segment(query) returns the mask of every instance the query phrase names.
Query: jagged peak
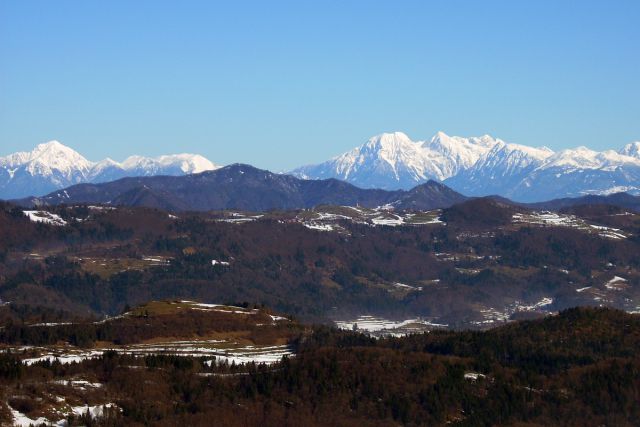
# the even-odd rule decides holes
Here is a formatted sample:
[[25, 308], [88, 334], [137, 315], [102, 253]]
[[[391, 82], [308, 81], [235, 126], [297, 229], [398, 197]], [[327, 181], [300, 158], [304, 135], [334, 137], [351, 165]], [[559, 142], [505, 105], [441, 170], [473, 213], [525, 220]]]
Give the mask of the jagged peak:
[[444, 132], [442, 131], [437, 131], [431, 139], [431, 141], [446, 139], [450, 138], [450, 136]]
[[387, 132], [376, 135], [370, 138], [365, 145], [374, 145], [378, 146], [393, 145], [399, 145], [409, 143], [414, 143], [406, 134], [402, 132], [397, 131], [395, 132]]
[[620, 154], [633, 157], [640, 158], [640, 141], [636, 141], [625, 145], [620, 151], [619, 149], [619, 154]]
[[41, 143], [36, 146], [34, 151], [42, 151], [48, 149], [55, 148], [53, 149], [69, 148], [57, 140], [51, 140], [46, 142]]

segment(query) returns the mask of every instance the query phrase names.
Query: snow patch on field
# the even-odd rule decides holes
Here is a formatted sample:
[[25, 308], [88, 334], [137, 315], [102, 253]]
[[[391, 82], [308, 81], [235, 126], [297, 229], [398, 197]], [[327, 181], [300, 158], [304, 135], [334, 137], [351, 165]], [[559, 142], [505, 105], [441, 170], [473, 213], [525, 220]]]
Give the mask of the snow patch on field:
[[554, 302], [552, 298], [545, 297], [536, 303], [531, 305], [522, 305], [518, 303], [516, 303], [515, 310], [518, 311], [534, 311], [546, 306], [550, 305]]
[[39, 323], [28, 325], [30, 327], [52, 327], [59, 326], [70, 325], [73, 323], [69, 322], [60, 322], [58, 323], [52, 322], [50, 323]]
[[103, 405], [95, 405], [89, 406], [91, 405], [78, 406], [72, 407], [72, 411], [76, 416], [80, 416], [88, 412], [92, 418], [98, 418], [103, 416], [106, 409], [113, 408], [119, 408], [113, 403], [108, 403]]
[[587, 222], [573, 215], [563, 215], [553, 212], [543, 211], [541, 212], [519, 213], [514, 214], [511, 220], [515, 223], [522, 223], [545, 226], [545, 225], [569, 227], [579, 229], [588, 233], [596, 234], [602, 237], [617, 240], [628, 238], [620, 229], [587, 223]]
[[378, 337], [387, 336], [401, 336], [413, 333], [424, 332], [434, 328], [443, 328], [449, 325], [435, 323], [419, 318], [400, 320], [396, 321], [367, 315], [363, 315], [354, 320], [340, 321], [334, 321], [335, 325], [340, 329], [347, 330], [354, 330]]
[[265, 364], [269, 365], [279, 362], [284, 356], [289, 357], [294, 355], [292, 349], [287, 345], [281, 345], [279, 346], [270, 346], [262, 347], [246, 346], [242, 348], [230, 350], [223, 352], [219, 352], [215, 354], [213, 359], [205, 362], [208, 366], [215, 364], [244, 364], [248, 363]]
[[84, 380], [56, 380], [52, 382], [55, 384], [65, 385], [82, 390], [89, 388], [102, 388], [104, 384], [100, 383], [95, 383]]
[[380, 216], [370, 219], [374, 225], [397, 226], [404, 224], [404, 219], [398, 215], [393, 215], [389, 216]]
[[59, 216], [59, 215], [51, 213], [47, 211], [37, 210], [26, 210], [22, 212], [28, 217], [30, 221], [35, 222], [39, 222], [59, 226], [64, 226], [68, 223]]
[[170, 264], [171, 260], [169, 258], [161, 256], [144, 256], [143, 255], [142, 260], [148, 262], [152, 265], [156, 266], [161, 265], [166, 265]]
[[265, 216], [261, 214], [259, 215], [248, 215], [241, 213], [237, 212], [233, 212], [229, 214], [230, 218], [217, 219], [217, 221], [221, 222], [236, 223], [241, 223], [252, 222], [257, 220]]
[[[261, 363], [274, 363], [278, 361], [284, 356], [290, 356], [294, 354], [292, 348], [287, 345], [269, 346], [240, 345], [223, 340], [196, 340], [192, 341], [176, 341], [163, 343], [145, 344], [138, 344], [120, 347], [106, 348], [100, 350], [62, 349], [54, 351], [50, 349], [43, 349], [46, 353], [38, 357], [22, 359], [22, 364], [29, 365], [44, 361], [53, 362], [57, 361], [62, 364], [79, 363], [85, 360], [96, 359], [102, 357], [104, 351], [114, 351], [118, 353], [142, 357], [150, 355], [165, 355], [189, 357], [206, 357], [218, 363], [233, 362], [237, 364], [250, 362]], [[91, 383], [81, 380], [75, 381], [65, 381], [60, 384], [81, 388], [102, 386], [98, 383]], [[271, 316], [274, 321], [286, 319], [275, 316]]]
[[[15, 410], [8, 405], [11, 411], [12, 416], [13, 420], [13, 426], [22, 427], [37, 426], [42, 424], [49, 425], [53, 423], [46, 418], [40, 417], [36, 419], [32, 419], [27, 416], [19, 411]], [[65, 424], [52, 424], [58, 426], [62, 426]]]
[[532, 304], [526, 304], [520, 301], [515, 301], [501, 310], [491, 307], [480, 309], [479, 311], [483, 319], [470, 322], [475, 325], [483, 327], [492, 325], [496, 323], [504, 323], [511, 320], [511, 315], [520, 312], [548, 312], [548, 306], [552, 305], [554, 300], [549, 297], [543, 297], [542, 299]]
[[404, 284], [399, 282], [396, 282], [392, 284], [392, 286], [399, 289], [403, 289], [415, 291], [421, 291], [423, 288], [420, 286], [413, 286]]
[[37, 363], [46, 361], [52, 363], [56, 361], [63, 364], [79, 363], [83, 361], [100, 357], [103, 352], [101, 351], [73, 351], [75, 352], [55, 354], [51, 353], [42, 355], [38, 357], [22, 359], [22, 363], [28, 366]]
[[72, 414], [76, 416], [82, 416], [88, 412], [93, 419], [103, 417], [106, 409], [115, 408], [120, 409], [115, 403], [108, 403], [104, 404], [92, 405], [73, 406], [59, 412], [64, 418], [53, 421], [44, 417], [40, 417], [36, 419], [29, 418], [28, 416], [10, 407], [13, 426], [20, 427], [38, 426], [43, 424], [48, 426], [63, 427], [69, 426], [66, 417], [66, 416]]
[[628, 280], [624, 278], [619, 276], [614, 276], [612, 279], [605, 283], [605, 287], [608, 289], [613, 290], [621, 290], [625, 285], [627, 281]]
[[472, 372], [468, 372], [464, 374], [464, 379], [472, 381], [476, 381], [480, 378], [484, 378], [487, 376], [485, 375], [480, 373]]
[[329, 224], [323, 224], [315, 222], [303, 222], [302, 225], [307, 228], [314, 230], [321, 231], [334, 231], [335, 227]]

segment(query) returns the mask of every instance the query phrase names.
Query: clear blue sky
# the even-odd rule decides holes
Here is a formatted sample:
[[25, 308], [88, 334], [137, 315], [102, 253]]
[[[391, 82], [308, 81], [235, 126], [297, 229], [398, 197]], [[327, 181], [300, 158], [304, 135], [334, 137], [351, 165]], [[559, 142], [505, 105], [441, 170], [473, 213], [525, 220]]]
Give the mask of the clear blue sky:
[[373, 134], [401, 129], [415, 139], [426, 139], [438, 130], [464, 136], [488, 133], [509, 141], [558, 149], [582, 145], [597, 149], [617, 148], [640, 137], [640, 1], [340, 1], [60, 1], [0, 0], [0, 156], [55, 138], [95, 160], [108, 156], [120, 160], [130, 154], [154, 155], [173, 152], [198, 152], [221, 164], [244, 162], [276, 171], [323, 160], [358, 145]]

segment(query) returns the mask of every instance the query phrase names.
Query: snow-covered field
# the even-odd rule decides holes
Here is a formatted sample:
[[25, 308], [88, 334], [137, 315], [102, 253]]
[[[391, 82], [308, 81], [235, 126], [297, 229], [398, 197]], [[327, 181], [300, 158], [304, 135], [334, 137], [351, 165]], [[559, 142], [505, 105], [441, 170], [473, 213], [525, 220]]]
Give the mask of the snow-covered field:
[[614, 290], [620, 290], [624, 287], [626, 286], [627, 279], [624, 278], [619, 276], [615, 276], [604, 284], [607, 289]]
[[392, 284], [393, 287], [398, 289], [412, 291], [422, 291], [424, 287], [418, 286], [413, 286], [404, 284], [399, 282], [396, 282]]
[[80, 416], [88, 412], [93, 419], [103, 417], [106, 409], [111, 408], [115, 408], [119, 409], [117, 405], [113, 403], [105, 403], [106, 404], [72, 406], [68, 405], [62, 405], [58, 412], [58, 416], [51, 420], [42, 416], [36, 419], [30, 418], [24, 414], [10, 407], [12, 418], [12, 422], [13, 426], [20, 427], [38, 426], [43, 424], [47, 426], [64, 427], [68, 426], [67, 416], [72, 414], [76, 416]]
[[[11, 348], [11, 352], [29, 354], [21, 361], [28, 366], [42, 361], [57, 362], [64, 364], [81, 362], [85, 360], [99, 358], [106, 351], [114, 351], [119, 353], [137, 356], [156, 355], [171, 355], [195, 357], [205, 357], [221, 361], [227, 360], [236, 364], [250, 362], [263, 363], [272, 363], [280, 360], [283, 355], [291, 355], [292, 351], [287, 345], [273, 346], [262, 346], [248, 345], [230, 338], [221, 339], [168, 340], [151, 344], [146, 343], [90, 349], [85, 349], [69, 346], [59, 346], [37, 347], [27, 346]], [[175, 306], [175, 310], [190, 310], [214, 312], [243, 316], [253, 316], [259, 313], [258, 309], [240, 307], [217, 304], [211, 304], [184, 300], [166, 303]], [[272, 325], [290, 320], [281, 316], [269, 314], [271, 321], [260, 325]], [[131, 312], [97, 322], [98, 323], [109, 322], [129, 316]], [[56, 323], [36, 325], [41, 327], [56, 326]]]
[[240, 345], [225, 340], [187, 340], [148, 344], [138, 344], [125, 346], [86, 350], [76, 348], [30, 347], [21, 349], [41, 352], [39, 356], [26, 358], [21, 361], [26, 365], [31, 365], [42, 361], [57, 362], [64, 364], [77, 363], [87, 360], [101, 357], [104, 351], [115, 351], [121, 354], [126, 354], [136, 356], [159, 355], [169, 355], [191, 357], [206, 357], [217, 363], [222, 363], [226, 361], [237, 364], [253, 362], [258, 363], [275, 363], [285, 356], [294, 355], [292, 350], [288, 345], [270, 346]]
[[59, 226], [63, 226], [68, 223], [58, 215], [51, 213], [47, 211], [39, 210], [26, 210], [22, 212], [28, 217], [30, 221], [35, 222], [39, 222]]
[[484, 308], [479, 310], [482, 316], [482, 320], [472, 321], [471, 323], [477, 326], [491, 326], [497, 323], [504, 323], [510, 321], [511, 315], [520, 312], [548, 312], [554, 301], [551, 297], [542, 297], [539, 301], [532, 303], [525, 303], [520, 301], [516, 301], [502, 309], [498, 309], [491, 307]]
[[628, 237], [619, 229], [598, 225], [588, 223], [582, 219], [572, 215], [566, 215], [545, 211], [540, 212], [522, 213], [517, 213], [513, 215], [513, 222], [545, 226], [544, 225], [569, 227], [579, 229], [588, 233], [596, 234], [602, 237], [613, 239], [625, 239]]
[[346, 330], [354, 330], [368, 334], [376, 337], [391, 336], [401, 336], [413, 333], [418, 333], [428, 331], [435, 328], [443, 328], [449, 326], [444, 324], [433, 323], [424, 319], [418, 318], [402, 320], [391, 320], [372, 316], [364, 315], [352, 320], [336, 321], [334, 322], [338, 328]]
[[220, 222], [237, 223], [241, 223], [252, 222], [257, 220], [265, 216], [261, 214], [259, 215], [250, 215], [238, 212], [230, 212], [226, 218], [216, 220]]
[[395, 212], [391, 206], [382, 206], [374, 209], [348, 206], [330, 207], [320, 207], [304, 211], [297, 215], [295, 220], [307, 228], [322, 231], [328, 231], [345, 232], [344, 228], [340, 226], [340, 222], [348, 222], [373, 226], [414, 226], [434, 224], [444, 224], [440, 219], [441, 210], [437, 210], [425, 212]]

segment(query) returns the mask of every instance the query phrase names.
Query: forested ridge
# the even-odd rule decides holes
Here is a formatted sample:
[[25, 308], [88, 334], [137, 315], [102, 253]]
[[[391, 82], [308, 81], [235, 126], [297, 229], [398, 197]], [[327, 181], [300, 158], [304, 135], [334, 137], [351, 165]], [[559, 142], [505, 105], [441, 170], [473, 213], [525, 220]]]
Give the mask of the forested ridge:
[[[376, 226], [340, 216], [354, 208], [327, 208], [339, 213], [331, 231], [310, 230], [308, 216], [330, 215], [319, 211], [293, 211], [258, 214], [229, 212], [185, 213], [178, 217], [159, 210], [138, 208], [60, 207], [51, 211], [67, 222], [64, 227], [32, 222], [15, 206], [5, 205], [0, 210], [0, 298], [17, 306], [34, 304], [80, 317], [114, 315], [131, 306], [153, 300], [179, 298], [221, 303], [247, 302], [261, 304], [308, 321], [324, 321], [366, 313], [396, 318], [423, 317], [457, 328], [499, 324], [500, 320], [532, 315], [526, 311], [544, 299], [552, 302], [543, 307], [547, 313], [578, 305], [608, 305], [632, 311], [640, 304], [640, 257], [640, 216], [614, 207], [573, 208], [568, 215], [579, 227], [560, 226], [553, 222], [537, 224], [512, 222], [515, 214], [528, 215], [528, 211], [485, 199], [476, 199], [430, 215], [441, 220], [420, 225]], [[617, 230], [624, 238], [600, 236], [601, 227]], [[616, 276], [625, 280], [614, 289], [605, 285]], [[393, 219], [398, 213], [372, 212]], [[415, 212], [406, 214], [407, 218], [426, 214]]]
[[[70, 365], [44, 362], [28, 367], [21, 366], [12, 354], [3, 354], [0, 366], [4, 395], [21, 391], [11, 404], [37, 412], [38, 403], [29, 399], [43, 393], [43, 382], [83, 374], [105, 385], [99, 390], [121, 408], [100, 419], [91, 421], [89, 425], [210, 425], [213, 419], [217, 425], [239, 426], [256, 425], [274, 426], [279, 425], [458, 425], [462, 426], [517, 425], [565, 425], [570, 426], [639, 425], [640, 361], [636, 350], [640, 347], [640, 317], [615, 310], [577, 308], [540, 320], [519, 322], [484, 332], [435, 332], [406, 337], [375, 340], [360, 334], [319, 326], [295, 339], [297, 354], [276, 365], [206, 366], [197, 358], [150, 356], [141, 359], [107, 352], [101, 358]], [[77, 417], [71, 424], [83, 422]]]

